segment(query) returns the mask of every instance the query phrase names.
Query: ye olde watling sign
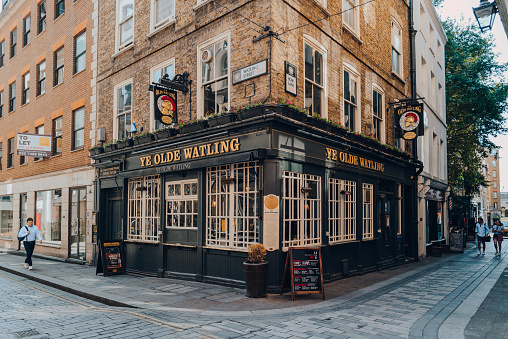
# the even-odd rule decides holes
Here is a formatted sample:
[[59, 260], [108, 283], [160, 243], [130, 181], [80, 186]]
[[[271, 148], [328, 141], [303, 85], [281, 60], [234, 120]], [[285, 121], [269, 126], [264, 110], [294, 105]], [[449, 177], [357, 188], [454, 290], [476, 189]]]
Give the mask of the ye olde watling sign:
[[22, 133], [17, 133], [17, 155], [23, 156], [38, 157], [51, 157], [51, 136], [47, 135], [42, 135]]
[[406, 140], [411, 140], [415, 138], [419, 135], [423, 135], [423, 125], [422, 121], [423, 117], [423, 105], [417, 102], [413, 102], [404, 106], [395, 108], [395, 113], [396, 125], [398, 125], [403, 132], [403, 138]]
[[155, 118], [163, 124], [166, 125], [171, 125], [177, 122], [177, 92], [166, 88], [156, 86], [153, 91], [154, 99], [154, 106]]
[[267, 74], [267, 59], [264, 60], [246, 67], [240, 69], [233, 72], [233, 86], [239, 83], [262, 75]]

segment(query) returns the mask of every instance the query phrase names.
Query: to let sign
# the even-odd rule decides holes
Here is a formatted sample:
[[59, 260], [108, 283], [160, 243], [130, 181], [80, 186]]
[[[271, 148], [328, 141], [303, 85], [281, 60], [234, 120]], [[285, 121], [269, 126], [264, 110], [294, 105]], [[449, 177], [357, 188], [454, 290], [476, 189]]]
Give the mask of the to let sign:
[[246, 67], [240, 69], [233, 72], [233, 86], [239, 83], [262, 75], [267, 74], [267, 59], [264, 60]]
[[16, 149], [17, 151], [17, 155], [23, 156], [38, 157], [51, 157], [51, 136], [47, 135], [28, 134], [24, 133], [17, 133], [17, 144]]

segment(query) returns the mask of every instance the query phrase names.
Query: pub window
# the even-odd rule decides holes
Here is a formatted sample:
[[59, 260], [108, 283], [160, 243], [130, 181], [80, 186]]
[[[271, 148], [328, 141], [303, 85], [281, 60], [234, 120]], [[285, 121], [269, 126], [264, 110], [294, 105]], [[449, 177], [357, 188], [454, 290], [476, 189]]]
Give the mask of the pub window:
[[230, 40], [229, 35], [223, 35], [214, 39], [203, 47], [199, 48], [199, 57], [201, 61], [200, 74], [198, 78], [200, 85], [199, 84], [201, 101], [200, 106], [202, 107], [200, 115], [204, 116], [220, 112], [229, 110], [230, 101], [229, 99], [230, 95], [229, 80], [230, 72], [229, 61], [230, 48], [229, 50]]
[[329, 224], [329, 239], [330, 243], [334, 243], [350, 241], [354, 241], [356, 238], [356, 182], [352, 181], [330, 178], [328, 183], [329, 187], [329, 216], [328, 220]]
[[151, 21], [151, 25], [152, 31], [174, 20], [175, 18], [175, 0], [151, 0], [151, 14], [152, 16]]
[[73, 133], [72, 144], [73, 150], [80, 149], [84, 148], [84, 135], [85, 113], [85, 108], [81, 107], [74, 111], [73, 112]]
[[3, 158], [3, 144], [4, 143], [0, 142], [0, 171], [2, 170]]
[[28, 16], [24, 18], [23, 23], [24, 32], [23, 33], [23, 47], [27, 46], [30, 42], [30, 32], [31, 18], [30, 13]]
[[[40, 125], [35, 128], [35, 134], [42, 135], [44, 135], [44, 125]], [[42, 158], [36, 158], [38, 157], [34, 158], [34, 161], [38, 161], [44, 159]]]
[[311, 42], [310, 38], [306, 37], [304, 41], [304, 52], [305, 94], [304, 104], [305, 108], [311, 116], [314, 112], [326, 118], [327, 112], [325, 108], [326, 98], [326, 90], [325, 85], [326, 79], [326, 50], [316, 42]]
[[317, 176], [293, 172], [283, 171], [283, 247], [286, 248], [296, 246], [307, 246], [318, 245], [322, 243], [321, 234], [321, 177]]
[[121, 84], [116, 86], [114, 94], [115, 98], [115, 112], [114, 127], [115, 125], [114, 134], [114, 139], [119, 140], [123, 139], [130, 136], [131, 124], [132, 100], [132, 82]]
[[4, 91], [0, 91], [0, 118], [4, 117], [3, 116], [4, 99]]
[[16, 50], [17, 42], [17, 28], [14, 28], [10, 33], [10, 44], [11, 42], [10, 49], [10, 58], [13, 58], [16, 54], [17, 48]]
[[359, 74], [352, 68], [346, 68], [345, 66], [344, 71], [344, 123], [345, 127], [351, 131], [359, 131], [360, 126], [359, 93], [360, 92], [359, 85]]
[[58, 155], [62, 154], [62, 144], [63, 144], [62, 140], [63, 130], [62, 132], [63, 121], [63, 117], [61, 116], [53, 120], [53, 133], [52, 154], [54, 155]]
[[62, 83], [63, 83], [64, 77], [64, 48], [63, 46], [58, 49], [58, 50], [54, 52], [54, 86], [56, 86]]
[[160, 219], [160, 177], [156, 175], [154, 176], [148, 176], [144, 177], [130, 178], [128, 182], [128, 230], [127, 239], [146, 242], [158, 242], [158, 235]]
[[357, 35], [359, 35], [359, 15], [358, 0], [342, 0], [343, 8], [343, 15], [344, 23], [351, 31]]
[[257, 162], [248, 162], [207, 168], [207, 193], [206, 226], [206, 244], [214, 247], [231, 248], [247, 250], [248, 245], [260, 242], [259, 197], [260, 182], [259, 173], [259, 166]]
[[38, 6], [38, 34], [39, 34], [46, 30], [46, 1], [44, 0]]
[[[155, 66], [151, 68], [150, 73], [150, 82], [160, 82], [160, 79], [166, 74], [168, 74], [169, 78], [173, 79], [174, 75], [175, 65], [175, 59], [174, 58]], [[150, 116], [151, 120], [150, 125], [152, 131], [161, 129], [165, 126], [160, 121], [155, 119], [154, 105], [153, 100], [153, 96], [150, 96]]]
[[117, 40], [116, 38], [117, 51], [121, 50], [129, 45], [133, 42], [134, 26], [134, 5], [133, 0], [117, 0]]
[[37, 96], [39, 96], [45, 93], [45, 89], [46, 71], [46, 61], [44, 60], [38, 64], [37, 67]]
[[14, 138], [10, 138], [9, 140], [8, 138], [8, 153], [7, 164], [7, 168], [13, 168], [14, 164], [14, 160], [15, 144], [15, 140]]
[[29, 103], [30, 89], [30, 73], [28, 72], [22, 76], [22, 103], [20, 104], [24, 105], [28, 103]]
[[14, 82], [9, 85], [9, 113], [15, 111], [16, 92], [16, 82]]
[[373, 86], [373, 96], [372, 100], [373, 114], [373, 125], [372, 132], [373, 130], [373, 135], [378, 141], [383, 142], [385, 141], [384, 115], [384, 95], [383, 91], [378, 88], [377, 86]]
[[5, 40], [4, 40], [0, 42], [0, 68], [4, 66], [5, 50]]
[[84, 31], [75, 37], [74, 46], [74, 74], [76, 74], [80, 72], [86, 68], [86, 31]]
[[373, 185], [371, 184], [363, 183], [363, 240], [373, 239]]
[[392, 18], [391, 24], [392, 48], [392, 71], [400, 77], [403, 78], [402, 67], [402, 55], [403, 57], [402, 48], [402, 30], [400, 25]]
[[65, 0], [55, 0], [55, 19], [59, 18], [63, 13], [64, 15], [65, 9]]
[[166, 183], [166, 228], [197, 228], [198, 224], [198, 185], [197, 180], [187, 180], [189, 181], [171, 182]]

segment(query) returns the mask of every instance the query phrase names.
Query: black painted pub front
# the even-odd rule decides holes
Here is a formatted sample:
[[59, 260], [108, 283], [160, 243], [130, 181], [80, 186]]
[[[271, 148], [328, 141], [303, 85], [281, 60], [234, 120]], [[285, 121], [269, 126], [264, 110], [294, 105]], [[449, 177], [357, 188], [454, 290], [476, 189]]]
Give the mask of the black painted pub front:
[[408, 155], [375, 145], [370, 140], [348, 133], [338, 135], [271, 112], [262, 116], [131, 146], [94, 156], [97, 173], [96, 207], [98, 215], [98, 236], [101, 241], [123, 239], [127, 271], [153, 275], [244, 286], [243, 265], [249, 244], [263, 243], [267, 249], [269, 266], [268, 285], [272, 292], [281, 284], [288, 247], [321, 247], [325, 282], [392, 266], [417, 257], [417, 241], [414, 180], [415, 169]]

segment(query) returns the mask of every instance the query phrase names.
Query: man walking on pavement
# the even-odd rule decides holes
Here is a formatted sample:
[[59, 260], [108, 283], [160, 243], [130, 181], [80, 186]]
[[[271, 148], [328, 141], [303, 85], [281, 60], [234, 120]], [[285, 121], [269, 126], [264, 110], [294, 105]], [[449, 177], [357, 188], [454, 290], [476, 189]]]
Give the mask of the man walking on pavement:
[[485, 255], [485, 250], [486, 246], [485, 241], [485, 237], [488, 235], [489, 231], [487, 224], [484, 223], [482, 217], [480, 217], [479, 219], [478, 217], [478, 222], [476, 225], [475, 231], [475, 235], [478, 239], [478, 255], [482, 254], [481, 251], [481, 246], [483, 243], [483, 255]]
[[33, 270], [32, 261], [32, 255], [35, 249], [36, 239], [40, 241], [40, 244], [42, 244], [42, 238], [38, 228], [36, 225], [33, 225], [33, 219], [28, 217], [27, 221], [27, 225], [20, 229], [18, 236], [25, 237], [23, 240], [23, 244], [25, 248], [26, 252], [26, 257], [24, 267], [30, 269], [28, 270]]

